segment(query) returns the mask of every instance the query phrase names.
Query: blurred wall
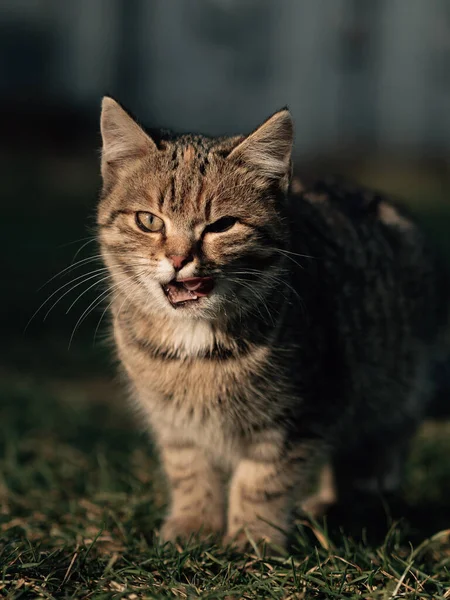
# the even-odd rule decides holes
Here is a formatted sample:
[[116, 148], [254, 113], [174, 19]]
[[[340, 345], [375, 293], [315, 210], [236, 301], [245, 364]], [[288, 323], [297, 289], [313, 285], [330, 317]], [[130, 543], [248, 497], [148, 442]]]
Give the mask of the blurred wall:
[[[433, 237], [440, 242], [449, 258], [450, 178], [450, 123], [450, 0], [0, 0], [0, 112], [2, 119], [0, 139], [0, 262], [4, 292], [0, 297], [0, 362], [28, 368], [46, 361], [52, 369], [70, 368], [75, 354], [90, 364], [93, 354], [101, 351], [92, 341], [103, 308], [90, 314], [98, 289], [81, 289], [70, 280], [96, 264], [80, 262], [73, 272], [68, 264], [96, 255], [94, 223], [99, 185], [99, 112], [101, 95], [112, 93], [148, 125], [215, 134], [249, 131], [274, 111], [288, 103], [294, 114], [296, 125], [296, 171], [303, 177], [335, 170], [374, 187], [404, 196], [422, 215]], [[87, 308], [88, 317], [79, 328], [77, 322]], [[76, 329], [69, 353], [66, 348]]]
[[75, 107], [94, 115], [98, 110], [99, 98], [106, 92], [114, 95], [149, 124], [214, 133], [249, 130], [279, 107], [289, 104], [297, 123], [297, 151], [300, 156], [355, 145], [401, 151], [448, 153], [450, 142], [450, 1], [444, 0], [8, 0], [0, 2], [0, 102], [28, 102]]

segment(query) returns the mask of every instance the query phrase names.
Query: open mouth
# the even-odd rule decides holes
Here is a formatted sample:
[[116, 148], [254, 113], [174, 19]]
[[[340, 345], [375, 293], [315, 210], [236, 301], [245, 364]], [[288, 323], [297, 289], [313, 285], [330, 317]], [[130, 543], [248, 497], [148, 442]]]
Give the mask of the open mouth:
[[214, 287], [214, 280], [210, 277], [197, 277], [178, 280], [173, 280], [163, 286], [163, 289], [168, 299], [173, 306], [182, 306], [187, 303], [197, 301], [202, 297], [208, 296]]

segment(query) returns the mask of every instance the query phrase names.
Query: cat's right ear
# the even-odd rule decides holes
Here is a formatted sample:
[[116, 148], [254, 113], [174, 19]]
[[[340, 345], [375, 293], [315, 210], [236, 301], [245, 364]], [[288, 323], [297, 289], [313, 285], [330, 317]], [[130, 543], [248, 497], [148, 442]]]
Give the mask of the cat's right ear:
[[252, 167], [264, 176], [279, 183], [282, 188], [287, 189], [292, 169], [291, 160], [293, 141], [293, 122], [289, 110], [285, 108], [277, 112], [237, 145], [228, 156], [229, 160], [237, 159]]
[[157, 146], [153, 141], [133, 119], [115, 100], [110, 97], [104, 97], [102, 102], [101, 119], [102, 150], [101, 167], [103, 179], [107, 178], [112, 169], [116, 168], [127, 159], [139, 157], [157, 151]]

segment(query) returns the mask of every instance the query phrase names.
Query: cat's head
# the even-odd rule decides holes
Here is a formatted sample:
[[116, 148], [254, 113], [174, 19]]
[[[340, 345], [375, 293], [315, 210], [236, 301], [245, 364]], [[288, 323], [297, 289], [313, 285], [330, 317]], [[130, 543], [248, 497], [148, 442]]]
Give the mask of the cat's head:
[[143, 310], [178, 317], [216, 319], [221, 315], [259, 311], [277, 282], [286, 234], [286, 224], [283, 218], [282, 206], [290, 180], [293, 133], [292, 119], [287, 108], [277, 112], [250, 135], [227, 138], [210, 138], [193, 135], [174, 137], [153, 137], [146, 133], [117, 102], [107, 96], [103, 101], [101, 120], [103, 190], [98, 212], [99, 235], [103, 256], [113, 276], [113, 285], [123, 298], [138, 303]]

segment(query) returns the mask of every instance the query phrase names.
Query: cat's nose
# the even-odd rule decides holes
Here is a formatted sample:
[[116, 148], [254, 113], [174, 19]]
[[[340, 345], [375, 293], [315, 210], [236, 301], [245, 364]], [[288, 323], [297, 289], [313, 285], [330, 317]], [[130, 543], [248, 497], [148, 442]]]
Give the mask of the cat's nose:
[[185, 265], [193, 260], [193, 256], [191, 255], [171, 255], [167, 257], [172, 263], [176, 271], [178, 271], [182, 269]]

